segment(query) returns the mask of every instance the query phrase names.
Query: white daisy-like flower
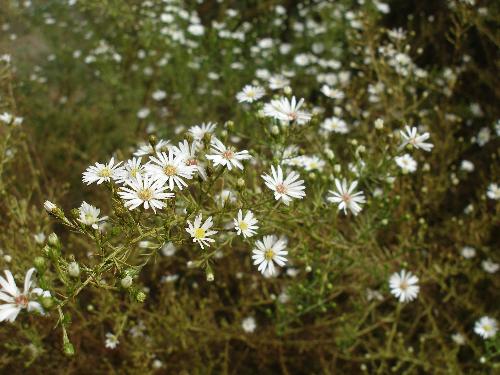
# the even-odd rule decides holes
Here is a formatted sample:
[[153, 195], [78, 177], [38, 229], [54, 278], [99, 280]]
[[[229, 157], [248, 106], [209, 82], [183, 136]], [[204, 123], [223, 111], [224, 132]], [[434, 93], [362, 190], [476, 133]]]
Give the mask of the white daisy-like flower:
[[427, 132], [421, 135], [417, 134], [418, 129], [415, 127], [405, 126], [406, 132], [400, 131], [403, 142], [400, 147], [401, 149], [408, 145], [408, 144], [418, 149], [421, 149], [425, 151], [430, 152], [434, 145], [434, 144], [423, 142], [430, 138], [430, 134]]
[[142, 178], [139, 174], [136, 179], [127, 181], [127, 186], [121, 187], [118, 193], [121, 198], [125, 201], [124, 206], [132, 210], [142, 205], [146, 209], [152, 208], [155, 213], [157, 209], [162, 209], [165, 205], [164, 200], [173, 197], [175, 193], [165, 192], [163, 191], [167, 188], [161, 180], [157, 180], [147, 175]]
[[356, 180], [349, 184], [349, 188], [346, 180], [340, 181], [339, 179], [335, 179], [335, 184], [338, 191], [330, 190], [328, 192], [332, 195], [326, 198], [330, 202], [338, 204], [338, 209], [344, 211], [344, 214], [347, 214], [347, 208], [355, 215], [359, 214], [362, 209], [361, 205], [366, 202], [365, 197], [362, 191], [354, 192], [354, 191], [358, 184]]
[[341, 134], [345, 134], [349, 132], [349, 129], [345, 121], [340, 118], [333, 116], [333, 117], [325, 119], [321, 125], [320, 126], [323, 130], [329, 133], [329, 132], [333, 132]]
[[251, 316], [244, 319], [243, 318], [242, 324], [242, 328], [245, 332], [249, 333], [253, 333], [257, 327], [256, 322], [254, 317]]
[[279, 90], [289, 86], [290, 82], [290, 80], [285, 77], [281, 75], [275, 75], [269, 78], [269, 86], [271, 90]]
[[35, 300], [35, 296], [39, 296], [41, 295], [46, 297], [50, 296], [50, 293], [39, 288], [31, 289], [33, 281], [31, 279], [35, 269], [31, 268], [26, 272], [23, 291], [19, 290], [12, 274], [9, 270], [4, 270], [6, 278], [0, 276], [0, 299], [3, 303], [0, 306], [0, 322], [5, 321], [13, 322], [15, 320], [22, 309], [27, 309], [27, 311], [37, 311], [43, 314], [43, 309], [40, 303]]
[[190, 133], [195, 140], [200, 141], [204, 138], [205, 134], [209, 133], [213, 133], [216, 127], [216, 123], [207, 122], [209, 123], [203, 123], [199, 125], [192, 126], [189, 130]]
[[499, 270], [500, 266], [498, 263], [496, 263], [490, 259], [485, 259], [487, 260], [483, 260], [481, 263], [483, 270], [487, 272], [492, 274], [497, 272]]
[[258, 265], [258, 269], [262, 274], [266, 274], [271, 276], [276, 273], [275, 263], [279, 266], [283, 267], [287, 261], [286, 256], [289, 253], [286, 250], [286, 241], [283, 240], [274, 235], [263, 236], [262, 242], [261, 240], [255, 241], [256, 248], [251, 252], [253, 253], [252, 258], [254, 261], [254, 265]]
[[410, 272], [403, 270], [399, 273], [395, 273], [390, 277], [389, 282], [390, 289], [392, 294], [402, 302], [408, 302], [414, 300], [417, 296], [419, 292], [420, 288], [418, 285], [419, 278]]
[[244, 86], [241, 92], [237, 93], [236, 97], [239, 102], [241, 103], [245, 102], [249, 103], [253, 103], [261, 98], [265, 95], [265, 89], [259, 86], [245, 85], [247, 86]]
[[96, 208], [96, 207], [89, 204], [84, 201], [79, 209], [79, 216], [78, 221], [85, 225], [91, 226], [92, 228], [97, 229], [99, 228], [99, 223], [107, 219], [107, 216], [99, 218], [100, 213], [100, 209]]
[[146, 165], [146, 173], [154, 178], [166, 184], [170, 190], [174, 190], [175, 185], [180, 190], [188, 186], [184, 179], [191, 179], [196, 168], [186, 165], [184, 157], [182, 154], [175, 154], [171, 148], [168, 154], [162, 152], [155, 157], [154, 156], [150, 157], [151, 163]]
[[106, 338], [105, 343], [105, 347], [109, 349], [115, 349], [119, 343], [118, 337], [112, 333], [111, 332], [107, 332], [105, 336]]
[[339, 100], [344, 99], [345, 95], [344, 92], [338, 89], [334, 89], [329, 86], [325, 84], [321, 88], [321, 92], [326, 96], [329, 98]]
[[298, 103], [294, 95], [290, 101], [285, 97], [278, 99], [271, 100], [271, 102], [264, 105], [263, 112], [265, 116], [274, 118], [285, 123], [294, 122], [300, 125], [308, 123], [311, 119], [312, 115], [308, 112], [299, 110], [304, 102], [304, 99], [300, 99]]
[[142, 159], [135, 157], [126, 161], [117, 171], [115, 179], [117, 183], [125, 183], [130, 180], [136, 179], [138, 175], [144, 176], [145, 172], [145, 168], [142, 164]]
[[494, 337], [498, 330], [498, 324], [496, 320], [492, 318], [487, 316], [482, 316], [479, 320], [475, 322], [474, 328], [474, 332], [479, 335], [484, 339], [488, 339]]
[[198, 141], [194, 141], [190, 146], [187, 140], [182, 141], [184, 142], [179, 142], [178, 147], [173, 145], [172, 149], [175, 155], [181, 155], [184, 160], [186, 165], [194, 168], [199, 174], [203, 180], [207, 180], [207, 176], [205, 168], [203, 164], [197, 157], [197, 150], [200, 144]]
[[469, 259], [473, 258], [476, 254], [476, 250], [472, 247], [468, 246], [464, 246], [461, 251], [461, 254], [464, 258]]
[[251, 155], [245, 150], [237, 152], [231, 147], [227, 147], [218, 139], [214, 137], [211, 142], [211, 154], [206, 156], [207, 159], [212, 161], [215, 166], [221, 165], [227, 167], [228, 170], [231, 170], [233, 166], [243, 171], [243, 166], [240, 160], [244, 160], [251, 159]]
[[3, 122], [8, 125], [12, 125], [10, 124], [17, 126], [21, 125], [23, 121], [23, 118], [14, 116], [11, 114], [7, 112], [2, 113], [4, 114], [0, 114], [0, 121]]
[[493, 183], [489, 184], [487, 192], [487, 197], [493, 200], [500, 200], [500, 188], [497, 183]]
[[140, 145], [136, 152], [134, 152], [134, 156], [140, 157], [154, 155], [161, 152], [165, 152], [168, 151], [169, 145], [170, 140], [167, 140], [159, 139], [154, 148], [153, 147], [150, 143], [144, 143]]
[[246, 238], [251, 237], [256, 234], [256, 230], [259, 229], [257, 225], [258, 221], [249, 209], [243, 218], [243, 213], [241, 209], [239, 209], [237, 217], [233, 219], [234, 223], [234, 227], [238, 235], [242, 235]]
[[395, 160], [398, 166], [402, 169], [403, 173], [412, 173], [416, 171], [417, 167], [417, 161], [415, 161], [409, 154], [405, 154], [402, 156], [395, 157]]
[[274, 192], [275, 198], [277, 200], [281, 199], [285, 205], [289, 205], [290, 201], [294, 198], [301, 199], [306, 195], [304, 191], [305, 190], [304, 181], [299, 179], [300, 175], [294, 171], [290, 172], [284, 180], [282, 167], [278, 165], [276, 169], [271, 165], [271, 175], [265, 174], [261, 175], [265, 182], [266, 186]]
[[108, 182], [117, 177], [118, 168], [122, 162], [115, 164], [114, 158], [110, 158], [112, 159], [106, 164], [96, 162], [94, 166], [89, 166], [83, 174], [83, 182], [89, 185], [95, 182], [98, 184], [102, 184], [104, 182]]
[[205, 246], [209, 247], [211, 243], [216, 241], [210, 237], [218, 232], [210, 229], [213, 225], [212, 216], [208, 217], [202, 225], [202, 215], [201, 213], [194, 219], [194, 224], [187, 220], [188, 227], [186, 227], [186, 231], [192, 236], [194, 242], [198, 243], [203, 250]]

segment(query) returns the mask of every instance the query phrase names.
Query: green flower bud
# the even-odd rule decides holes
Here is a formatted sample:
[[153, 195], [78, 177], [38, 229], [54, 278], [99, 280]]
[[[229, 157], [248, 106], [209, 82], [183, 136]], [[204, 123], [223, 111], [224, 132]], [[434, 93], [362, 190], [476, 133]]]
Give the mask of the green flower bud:
[[80, 276], [80, 268], [77, 262], [73, 261], [74, 262], [69, 263], [68, 268], [68, 274], [72, 277], [76, 278]]
[[51, 233], [48, 237], [48, 244], [54, 247], [59, 248], [60, 246], [60, 242], [57, 235], [55, 233]]
[[129, 289], [133, 282], [133, 278], [129, 275], [128, 275], [124, 277], [123, 277], [120, 282], [121, 286], [125, 289]]
[[45, 266], [45, 260], [43, 257], [37, 256], [34, 260], [34, 265], [36, 269], [40, 272], [42, 270], [44, 270]]
[[136, 296], [136, 301], [142, 303], [145, 301], [146, 297], [147, 297], [145, 293], [141, 291], [140, 291], [136, 294], [135, 298]]

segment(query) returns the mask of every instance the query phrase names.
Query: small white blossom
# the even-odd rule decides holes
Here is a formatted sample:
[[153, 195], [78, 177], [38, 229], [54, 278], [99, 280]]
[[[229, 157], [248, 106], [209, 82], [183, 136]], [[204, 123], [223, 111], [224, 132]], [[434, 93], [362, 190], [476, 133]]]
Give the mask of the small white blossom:
[[428, 152], [434, 147], [434, 144], [423, 142], [430, 138], [430, 134], [427, 132], [421, 135], [417, 134], [417, 127], [406, 126], [406, 134], [404, 131], [400, 131], [403, 142], [400, 147], [400, 149], [404, 148], [408, 144], [418, 149], [421, 149]]
[[239, 102], [241, 103], [245, 102], [249, 103], [253, 103], [261, 98], [265, 95], [265, 89], [259, 86], [245, 85], [247, 86], [244, 86], [241, 92], [237, 93], [236, 97]]
[[258, 220], [253, 215], [252, 211], [248, 211], [243, 218], [243, 213], [241, 209], [238, 211], [237, 218], [233, 219], [234, 223], [234, 227], [238, 235], [242, 235], [246, 238], [251, 237], [256, 234]]
[[242, 327], [245, 332], [249, 333], [253, 333], [255, 330], [257, 326], [256, 323], [255, 318], [250, 316], [242, 320]]
[[487, 193], [487, 197], [493, 200], [500, 200], [500, 187], [495, 183], [491, 183], [488, 187]]
[[254, 261], [254, 265], [258, 265], [258, 269], [263, 275], [267, 274], [271, 276], [276, 274], [275, 262], [279, 266], [283, 267], [287, 261], [286, 256], [289, 252], [285, 250], [287, 245], [285, 240], [281, 239], [274, 235], [263, 236], [262, 242], [261, 240], [255, 241], [256, 248], [254, 248], [252, 258]]
[[168, 154], [162, 152], [155, 157], [150, 157], [151, 163], [146, 165], [146, 173], [153, 178], [166, 184], [169, 189], [173, 191], [175, 186], [180, 190], [188, 186], [184, 179], [191, 179], [195, 169], [193, 166], [189, 166], [185, 164], [185, 160], [183, 155], [174, 153], [173, 149], [170, 149]]
[[290, 101], [285, 97], [278, 99], [271, 100], [271, 102], [264, 105], [263, 112], [265, 116], [274, 118], [285, 123], [294, 122], [300, 125], [308, 123], [311, 119], [312, 115], [308, 112], [300, 110], [301, 107], [304, 102], [304, 99], [300, 99], [298, 103], [294, 95]]
[[238, 152], [233, 150], [232, 147], [226, 147], [218, 138], [213, 138], [211, 144], [211, 154], [206, 156], [207, 159], [212, 161], [215, 166], [221, 165], [227, 167], [228, 170], [231, 170], [233, 166], [243, 170], [243, 165], [240, 160], [252, 159], [247, 150], [240, 151]]
[[494, 337], [498, 330], [498, 324], [496, 320], [492, 318], [487, 316], [482, 316], [479, 320], [475, 322], [474, 328], [474, 332], [480, 336], [484, 339], [488, 339]]
[[117, 177], [118, 168], [122, 162], [115, 164], [114, 158], [110, 158], [112, 159], [106, 164], [96, 162], [94, 166], [89, 166], [83, 174], [83, 182], [89, 185], [93, 183], [101, 184], [104, 182], [109, 182]]
[[398, 166], [402, 169], [403, 173], [412, 173], [416, 171], [417, 167], [417, 162], [408, 154], [404, 154], [403, 156], [399, 156], [395, 158], [395, 160]]
[[399, 273], [395, 273], [390, 277], [389, 282], [390, 289], [392, 294], [402, 302], [408, 302], [414, 300], [417, 296], [419, 292], [420, 288], [418, 284], [419, 279], [410, 272], [403, 270]]
[[200, 213], [195, 219], [194, 224], [187, 220], [188, 227], [186, 227], [186, 231], [192, 236], [194, 242], [198, 243], [203, 250], [205, 246], [209, 247], [211, 243], [216, 241], [210, 237], [218, 232], [210, 229], [213, 225], [212, 216], [208, 217], [202, 225], [202, 214]]
[[105, 336], [106, 338], [105, 343], [105, 347], [109, 349], [115, 349], [119, 343], [117, 336], [112, 333], [108, 332]]
[[338, 191], [328, 190], [331, 196], [327, 197], [327, 201], [338, 204], [338, 210], [344, 210], [344, 214], [347, 214], [347, 208], [356, 216], [362, 209], [361, 205], [366, 202], [365, 197], [362, 191], [358, 192], [354, 192], [355, 188], [357, 187], [358, 181], [353, 181], [349, 187], [345, 178], [342, 182], [338, 179], [335, 179], [335, 184]]
[[92, 228], [97, 229], [100, 222], [108, 219], [105, 217], [99, 218], [100, 213], [100, 209], [97, 208], [89, 204], [84, 201], [79, 209], [79, 216], [78, 221], [85, 225], [91, 226]]
[[304, 191], [305, 190], [304, 181], [299, 179], [300, 175], [292, 170], [285, 179], [280, 165], [275, 170], [274, 166], [271, 166], [271, 175], [265, 174], [261, 175], [265, 182], [266, 186], [274, 192], [275, 200], [281, 199], [285, 205], [289, 205], [290, 201], [294, 198], [301, 199], [306, 195]]
[[139, 174], [136, 179], [127, 181], [127, 186], [121, 187], [118, 195], [125, 201], [124, 206], [132, 210], [142, 205], [146, 209], [152, 208], [155, 213], [157, 209], [162, 209], [165, 205], [164, 200], [173, 197], [175, 194], [163, 191], [167, 188], [161, 180], [155, 180], [149, 176], [141, 177]]

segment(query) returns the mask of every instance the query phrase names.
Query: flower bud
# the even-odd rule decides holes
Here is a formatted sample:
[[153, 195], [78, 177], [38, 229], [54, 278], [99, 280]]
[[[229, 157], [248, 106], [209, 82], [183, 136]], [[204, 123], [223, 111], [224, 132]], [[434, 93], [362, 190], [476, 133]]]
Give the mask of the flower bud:
[[240, 177], [239, 179], [238, 177], [237, 184], [240, 188], [241, 187], [245, 186], [245, 181], [244, 179]]
[[51, 233], [48, 237], [48, 244], [54, 247], [59, 248], [60, 246], [60, 242], [57, 235], [55, 233]]
[[290, 86], [286, 86], [284, 89], [285, 96], [286, 95], [291, 95], [292, 93], [292, 88]]
[[57, 207], [55, 204], [47, 200], [44, 203], [44, 207], [47, 212], [49, 213], [53, 213]]
[[210, 282], [214, 281], [215, 278], [213, 273], [212, 272], [208, 272], [210, 273], [207, 273], [206, 278], [208, 282]]
[[40, 301], [43, 308], [47, 310], [52, 308], [54, 304], [54, 301], [52, 297], [48, 296], [40, 298]]
[[132, 284], [133, 280], [131, 276], [130, 275], [126, 275], [128, 276], [123, 277], [120, 282], [121, 286], [125, 289], [129, 289]]
[[376, 129], [379, 130], [383, 129], [384, 125], [384, 123], [383, 119], [378, 118], [379, 119], [375, 120], [375, 123], [374, 124]]
[[39, 256], [36, 256], [34, 260], [34, 264], [35, 268], [39, 271], [44, 269], [45, 267], [45, 259], [43, 257]]
[[227, 121], [225, 125], [226, 125], [226, 128], [230, 131], [232, 131], [234, 129], [234, 125], [235, 125], [233, 121]]
[[68, 356], [73, 356], [75, 354], [75, 350], [73, 345], [69, 342], [65, 342], [63, 346], [64, 354]]
[[324, 151], [327, 158], [331, 160], [332, 158], [333, 160], [335, 156], [333, 151], [331, 149], [327, 148]]
[[275, 125], [271, 127], [271, 133], [274, 135], [278, 135], [280, 130], [279, 131], [279, 127], [276, 125]]
[[335, 164], [334, 166], [334, 170], [336, 173], [340, 173], [341, 169], [341, 165], [339, 164]]
[[145, 301], [146, 297], [147, 297], [145, 293], [141, 291], [139, 291], [136, 295], [135, 297], [137, 302], [143, 303]]
[[68, 274], [72, 277], [76, 278], [80, 276], [80, 268], [77, 262], [73, 261], [74, 262], [70, 262], [68, 266]]

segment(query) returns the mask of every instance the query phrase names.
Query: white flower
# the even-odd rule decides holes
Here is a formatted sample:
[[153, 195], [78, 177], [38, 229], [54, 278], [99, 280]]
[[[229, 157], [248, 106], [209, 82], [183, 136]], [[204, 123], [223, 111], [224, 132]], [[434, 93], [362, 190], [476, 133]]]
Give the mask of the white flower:
[[417, 134], [417, 127], [410, 128], [410, 126], [406, 126], [406, 134], [404, 131], [400, 131], [403, 142], [400, 147], [400, 149], [404, 148], [405, 146], [409, 144], [418, 149], [422, 149], [428, 152], [435, 146], [433, 144], [424, 142], [426, 140], [430, 138], [430, 134], [427, 132], [421, 135]]
[[198, 159], [196, 153], [197, 148], [201, 144], [197, 141], [194, 141], [190, 146], [187, 140], [182, 141], [184, 142], [179, 142], [179, 146], [173, 146], [172, 151], [177, 155], [181, 155], [184, 160], [185, 164], [192, 167], [199, 173], [203, 180], [207, 180], [207, 176], [205, 168], [202, 163]]
[[468, 246], [464, 246], [461, 251], [462, 256], [467, 259], [473, 258], [476, 254], [476, 250], [472, 247]]
[[109, 332], [107, 333], [106, 334], [105, 347], [109, 349], [115, 349], [119, 343], [117, 336]]
[[174, 255], [176, 251], [176, 247], [175, 246], [172, 242], [169, 242], [162, 246], [161, 251], [162, 255], [167, 256], [172, 256]]
[[451, 337], [453, 341], [454, 342], [458, 345], [465, 345], [466, 341], [465, 336], [458, 332], [454, 334]]
[[140, 157], [143, 156], [155, 155], [156, 153], [168, 151], [168, 149], [169, 141], [167, 140], [159, 139], [154, 148], [152, 146], [150, 143], [145, 143], [141, 144], [136, 152], [134, 152], [134, 156]]
[[333, 132], [343, 134], [349, 133], [349, 129], [345, 121], [337, 117], [333, 116], [333, 117], [325, 119], [323, 123], [321, 124], [321, 128], [327, 132]]
[[475, 168], [474, 164], [471, 161], [467, 160], [462, 160], [460, 167], [461, 170], [468, 172], [473, 172]]
[[118, 194], [125, 201], [124, 206], [132, 210], [141, 205], [146, 209], [152, 208], [154, 212], [156, 212], [156, 208], [161, 209], [165, 206], [164, 200], [173, 197], [175, 194], [163, 191], [167, 188], [161, 180], [156, 180], [149, 176], [141, 177], [139, 174], [136, 179], [127, 181], [127, 186], [121, 187]]
[[483, 260], [481, 263], [483, 270], [487, 272], [492, 274], [497, 272], [499, 270], [500, 266], [499, 264], [494, 262], [490, 259], [485, 259], [487, 260]]
[[35, 242], [39, 244], [43, 244], [45, 242], [46, 238], [45, 234], [42, 232], [38, 232], [40, 233], [34, 234], [34, 238]]
[[330, 98], [340, 100], [344, 98], [345, 96], [344, 92], [340, 90], [336, 89], [333, 89], [326, 84], [321, 87], [321, 92], [326, 96]]
[[301, 99], [297, 102], [294, 95], [290, 101], [285, 97], [278, 99], [271, 100], [271, 102], [264, 105], [263, 111], [264, 115], [268, 117], [272, 117], [285, 123], [294, 122], [300, 125], [305, 124], [310, 121], [312, 117], [310, 113], [305, 111], [301, 111], [300, 109], [305, 99]]
[[284, 180], [284, 178], [281, 166], [277, 166], [277, 170], [271, 165], [271, 175], [266, 174], [260, 175], [264, 180], [267, 187], [274, 191], [275, 200], [281, 199], [285, 205], [288, 205], [293, 198], [302, 199], [306, 195], [304, 191], [305, 190], [304, 181], [299, 179], [300, 175], [292, 170]]
[[146, 165], [146, 170], [147, 174], [160, 181], [167, 184], [170, 190], [174, 190], [175, 185], [181, 190], [189, 185], [183, 179], [191, 179], [195, 169], [193, 166], [186, 166], [183, 155], [174, 153], [172, 149], [170, 149], [168, 154], [162, 152], [156, 157], [150, 157], [151, 163]]
[[244, 86], [241, 92], [237, 93], [236, 97], [239, 102], [241, 103], [246, 102], [251, 103], [258, 100], [265, 95], [265, 89], [259, 86], [245, 85], [247, 86]]
[[189, 129], [189, 131], [195, 140], [200, 141], [204, 138], [205, 134], [209, 133], [213, 133], [216, 127], [216, 123], [207, 122], [209, 123], [202, 123], [201, 125], [197, 125], [193, 126]]
[[492, 199], [493, 200], [499, 200], [500, 198], [500, 187], [495, 183], [491, 183], [490, 185], [489, 183], [487, 194], [488, 198]]
[[17, 126], [22, 124], [23, 120], [23, 118], [21, 117], [16, 117], [10, 114], [10, 113], [5, 112], [2, 114], [0, 114], [0, 121], [1, 121], [8, 125], [12, 124]]
[[89, 204], [84, 201], [79, 209], [79, 216], [78, 221], [85, 225], [91, 226], [95, 229], [98, 229], [98, 223], [107, 219], [106, 217], [99, 218], [100, 213], [100, 209], [97, 208]]
[[269, 78], [269, 87], [273, 90], [278, 90], [284, 88], [290, 84], [290, 80], [285, 77], [281, 75], [276, 75]]
[[235, 229], [238, 235], [242, 235], [246, 238], [251, 237], [256, 233], [258, 220], [254, 218], [253, 212], [249, 210], [244, 217], [241, 208], [238, 212], [237, 218], [233, 218]]
[[482, 316], [479, 320], [475, 322], [474, 328], [474, 332], [479, 335], [484, 339], [488, 339], [493, 337], [496, 335], [498, 328], [498, 324], [496, 320], [487, 316]]
[[419, 292], [420, 288], [418, 284], [419, 279], [410, 272], [403, 270], [399, 274], [395, 273], [390, 277], [389, 282], [390, 289], [392, 294], [401, 302], [405, 302], [414, 300], [417, 296]]
[[83, 174], [83, 182], [89, 185], [95, 182], [98, 184], [100, 184], [104, 182], [108, 182], [117, 177], [118, 168], [122, 162], [115, 164], [114, 158], [111, 158], [108, 164], [104, 164], [96, 162], [94, 166], [89, 166]]
[[39, 302], [35, 301], [32, 295], [37, 295], [50, 296], [50, 293], [39, 288], [35, 288], [31, 291], [32, 282], [31, 278], [36, 269], [32, 268], [27, 271], [25, 278], [23, 291], [20, 291], [16, 284], [11, 272], [7, 270], [4, 271], [7, 278], [0, 277], [0, 301], [5, 302], [0, 305], [0, 322], [5, 321], [14, 322], [22, 308], [28, 311], [37, 311], [43, 314], [43, 309]]
[[187, 221], [188, 227], [186, 227], [186, 231], [192, 236], [193, 242], [197, 242], [203, 250], [205, 245], [209, 247], [211, 242], [215, 242], [215, 240], [209, 237], [217, 233], [218, 232], [210, 229], [213, 225], [212, 216], [208, 217], [202, 225], [202, 215], [201, 213], [195, 218], [194, 225], [189, 220]]
[[152, 93], [152, 98], [157, 101], [160, 101], [166, 98], [166, 92], [162, 90], [157, 90]]
[[250, 316], [242, 320], [242, 327], [245, 332], [249, 333], [253, 333], [255, 330], [257, 325], [256, 324], [255, 318]]
[[408, 154], [404, 154], [403, 156], [399, 156], [395, 158], [395, 160], [398, 166], [402, 169], [403, 173], [412, 173], [416, 171], [417, 167], [417, 162]]
[[253, 251], [252, 259], [254, 260], [254, 265], [258, 265], [258, 271], [265, 275], [266, 274], [271, 276], [277, 273], [274, 263], [282, 267], [284, 266], [287, 261], [286, 256], [289, 253], [286, 250], [286, 241], [283, 240], [274, 235], [263, 236], [262, 242], [261, 240], [256, 241], [256, 247]]
[[117, 171], [115, 179], [117, 183], [126, 183], [126, 182], [137, 178], [137, 175], [144, 176], [145, 171], [145, 167], [141, 164], [142, 162], [141, 158], [134, 158], [126, 161], [125, 164], [120, 167]]
[[227, 147], [218, 139], [214, 137], [212, 140], [211, 145], [212, 146], [211, 151], [214, 154], [206, 155], [206, 158], [214, 163], [214, 166], [221, 165], [226, 166], [228, 170], [232, 170], [233, 165], [243, 171], [243, 166], [240, 160], [244, 160], [251, 159], [251, 155], [245, 150], [237, 152], [232, 149], [232, 147]]
[[477, 137], [476, 141], [478, 145], [482, 147], [483, 146], [490, 141], [491, 137], [491, 131], [488, 127], [485, 127], [481, 128], [477, 136]]
[[347, 185], [347, 181], [345, 179], [341, 182], [339, 179], [335, 179], [335, 184], [338, 191], [329, 190], [330, 196], [326, 198], [330, 202], [338, 204], [338, 210], [344, 210], [344, 214], [347, 214], [347, 208], [356, 216], [362, 209], [361, 205], [366, 202], [365, 197], [362, 191], [358, 192], [354, 192], [355, 188], [357, 187], [358, 181], [353, 181], [350, 185], [348, 189]]

